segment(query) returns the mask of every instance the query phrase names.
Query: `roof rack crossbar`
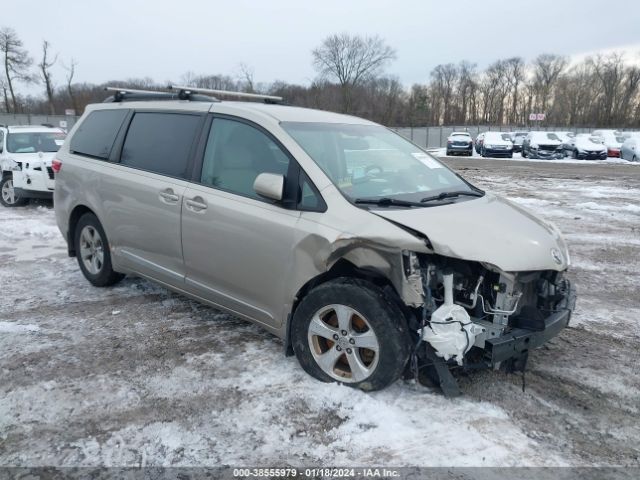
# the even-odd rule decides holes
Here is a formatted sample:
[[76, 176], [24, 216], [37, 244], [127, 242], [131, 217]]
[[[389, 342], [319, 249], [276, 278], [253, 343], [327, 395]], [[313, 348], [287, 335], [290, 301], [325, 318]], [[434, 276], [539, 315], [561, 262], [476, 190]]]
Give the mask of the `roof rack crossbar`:
[[263, 100], [269, 102], [283, 102], [283, 97], [268, 95], [251, 93], [232, 91], [193, 87], [170, 85], [166, 88], [170, 90], [176, 90], [187, 93], [193, 92], [221, 96], [229, 96], [241, 98], [246, 98]]
[[136, 89], [120, 87], [111, 87], [107, 86], [104, 91], [111, 91], [124, 94], [129, 94], [133, 93], [138, 94], [149, 94], [168, 93], [166, 92], [159, 91], [153, 90], [148, 90]]
[[220, 101], [216, 98], [203, 95], [195, 95], [188, 91], [170, 92], [158, 90], [146, 90], [121, 87], [115, 87], [107, 86], [104, 90], [114, 92], [113, 96], [106, 99], [105, 102], [120, 102], [127, 101], [150, 100], [185, 100], [209, 102], [215, 102]]

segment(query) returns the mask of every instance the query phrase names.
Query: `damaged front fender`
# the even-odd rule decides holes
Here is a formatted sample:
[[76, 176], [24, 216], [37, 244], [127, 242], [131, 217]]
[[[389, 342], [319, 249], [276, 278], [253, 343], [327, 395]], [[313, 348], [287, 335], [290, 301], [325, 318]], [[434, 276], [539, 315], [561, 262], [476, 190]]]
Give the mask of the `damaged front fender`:
[[431, 252], [425, 241], [403, 230], [383, 219], [369, 216], [369, 227], [357, 229], [367, 235], [352, 235], [348, 233], [335, 231], [329, 227], [316, 225], [320, 231], [304, 236], [297, 242], [294, 253], [294, 263], [297, 267], [293, 273], [296, 278], [296, 292], [313, 279], [330, 271], [339, 261], [344, 260], [359, 269], [374, 273], [388, 280], [404, 303], [409, 306], [418, 307], [424, 303], [424, 295], [419, 271], [412, 271], [408, 262], [408, 252]]

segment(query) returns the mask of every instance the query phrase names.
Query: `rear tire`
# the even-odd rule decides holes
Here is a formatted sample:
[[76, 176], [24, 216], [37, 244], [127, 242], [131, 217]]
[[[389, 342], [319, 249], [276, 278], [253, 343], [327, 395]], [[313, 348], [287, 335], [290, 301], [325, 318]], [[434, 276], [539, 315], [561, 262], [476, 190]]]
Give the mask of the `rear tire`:
[[3, 206], [11, 208], [25, 205], [29, 200], [16, 194], [15, 190], [13, 186], [13, 178], [12, 174], [8, 173], [3, 175], [2, 179], [0, 181], [0, 202]]
[[114, 285], [123, 279], [124, 275], [113, 270], [111, 261], [110, 248], [107, 237], [99, 221], [95, 215], [91, 213], [85, 213], [79, 220], [76, 226], [74, 234], [74, 246], [79, 266], [86, 279], [93, 285], [97, 287], [104, 287]]
[[352, 278], [341, 278], [318, 286], [306, 295], [297, 308], [292, 320], [291, 335], [294, 351], [303, 369], [314, 378], [326, 382], [337, 382], [367, 391], [383, 389], [400, 378], [408, 360], [411, 347], [410, 336], [404, 315], [386, 292], [370, 282]]

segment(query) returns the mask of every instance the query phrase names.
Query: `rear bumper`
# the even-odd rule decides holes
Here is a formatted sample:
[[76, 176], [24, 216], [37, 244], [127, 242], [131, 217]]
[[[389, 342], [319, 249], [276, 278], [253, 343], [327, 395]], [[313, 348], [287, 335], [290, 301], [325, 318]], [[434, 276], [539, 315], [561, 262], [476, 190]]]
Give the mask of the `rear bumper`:
[[531, 350], [541, 346], [549, 340], [558, 335], [569, 323], [572, 312], [575, 308], [576, 294], [575, 288], [569, 282], [569, 287], [565, 298], [561, 303], [557, 311], [546, 318], [544, 330], [538, 331], [534, 331], [523, 329], [513, 329], [508, 333], [500, 337], [486, 340], [485, 349], [486, 354], [485, 358], [488, 358], [491, 366], [512, 358], [518, 358], [524, 356]]
[[467, 147], [449, 146], [447, 148], [446, 146], [446, 151], [447, 155], [466, 154], [470, 154], [473, 152], [473, 148], [471, 146]]
[[608, 149], [607, 154], [608, 157], [619, 158], [620, 156], [620, 149]]

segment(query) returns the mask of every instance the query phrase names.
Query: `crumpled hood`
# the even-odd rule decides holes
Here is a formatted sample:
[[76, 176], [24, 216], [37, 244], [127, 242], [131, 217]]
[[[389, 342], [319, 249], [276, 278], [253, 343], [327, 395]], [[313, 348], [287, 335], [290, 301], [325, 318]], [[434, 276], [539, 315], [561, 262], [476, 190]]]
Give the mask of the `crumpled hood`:
[[540, 219], [527, 210], [505, 199], [489, 194], [482, 197], [442, 206], [410, 209], [377, 209], [372, 213], [425, 234], [429, 239], [435, 252], [444, 256], [489, 263], [507, 272], [542, 270], [565, 270], [569, 264], [569, 254], [565, 243], [558, 229], [553, 225]]

